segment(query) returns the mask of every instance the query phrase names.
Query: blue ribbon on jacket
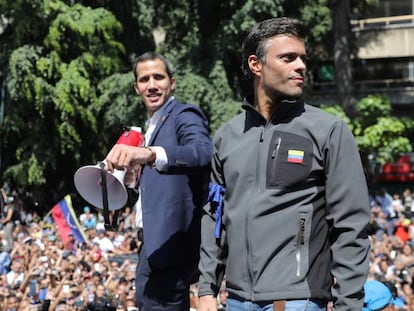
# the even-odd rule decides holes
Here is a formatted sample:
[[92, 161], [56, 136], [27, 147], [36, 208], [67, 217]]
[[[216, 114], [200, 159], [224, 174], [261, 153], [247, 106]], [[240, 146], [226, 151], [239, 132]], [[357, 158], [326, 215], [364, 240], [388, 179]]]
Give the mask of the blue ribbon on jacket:
[[209, 190], [208, 201], [214, 203], [216, 207], [215, 216], [216, 223], [215, 224], [215, 237], [220, 239], [221, 233], [222, 214], [223, 208], [223, 197], [226, 191], [224, 187], [220, 185], [211, 183], [209, 185]]

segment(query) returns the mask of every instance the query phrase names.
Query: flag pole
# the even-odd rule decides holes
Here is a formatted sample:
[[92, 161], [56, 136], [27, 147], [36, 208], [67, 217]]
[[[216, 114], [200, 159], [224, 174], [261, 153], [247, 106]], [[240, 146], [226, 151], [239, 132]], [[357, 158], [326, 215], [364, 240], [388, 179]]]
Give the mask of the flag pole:
[[43, 221], [45, 221], [47, 217], [49, 217], [52, 212], [53, 206], [43, 218]]

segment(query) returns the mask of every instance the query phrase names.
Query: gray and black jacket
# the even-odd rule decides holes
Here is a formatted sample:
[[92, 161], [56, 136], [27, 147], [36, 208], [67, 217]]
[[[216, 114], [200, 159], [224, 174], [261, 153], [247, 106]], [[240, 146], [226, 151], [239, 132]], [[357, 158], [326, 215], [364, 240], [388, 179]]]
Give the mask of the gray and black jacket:
[[361, 310], [363, 305], [363, 286], [367, 276], [369, 261], [369, 241], [365, 231], [370, 212], [366, 182], [354, 138], [346, 125], [342, 120], [315, 107], [305, 104], [302, 100], [283, 103], [268, 123], [245, 99], [243, 105], [244, 111], [222, 126], [214, 136], [211, 183], [223, 186], [225, 190], [221, 223], [221, 238], [217, 239], [214, 234], [216, 222], [216, 204], [207, 204], [202, 221], [202, 236], [199, 289], [199, 295], [216, 294], [224, 273], [229, 293], [250, 301], [265, 301], [314, 298], [333, 299], [335, 310]]

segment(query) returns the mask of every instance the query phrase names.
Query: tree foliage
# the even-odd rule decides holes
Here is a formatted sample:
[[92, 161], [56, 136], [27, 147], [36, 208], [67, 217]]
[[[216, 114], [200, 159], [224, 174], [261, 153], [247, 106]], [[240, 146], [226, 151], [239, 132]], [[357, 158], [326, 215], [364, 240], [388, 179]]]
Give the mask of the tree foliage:
[[347, 116], [344, 110], [340, 105], [335, 106], [321, 107], [326, 111], [336, 115], [345, 121], [348, 125], [355, 137], [356, 142], [359, 149], [362, 161], [366, 169], [367, 179], [371, 182], [375, 175], [376, 171], [370, 170], [372, 160], [376, 161], [377, 167], [395, 159], [398, 155], [413, 151], [409, 137], [414, 128], [414, 121], [408, 118], [398, 118], [392, 116], [392, 107], [388, 98], [380, 95], [369, 95], [358, 102], [356, 106], [356, 115], [352, 120]]
[[[33, 194], [43, 200], [46, 194], [54, 201], [62, 195], [61, 191], [70, 189], [74, 171], [80, 161], [102, 154], [101, 135], [104, 125], [100, 119], [105, 110], [99, 99], [99, 85], [104, 78], [117, 72], [120, 67], [120, 56], [125, 52], [122, 44], [114, 39], [123, 26], [109, 11], [102, 8], [93, 9], [76, 4], [71, 7], [60, 1], [51, 1], [42, 7], [44, 17], [54, 16], [42, 41], [23, 45], [11, 51], [9, 59], [7, 111], [2, 128], [3, 143], [6, 150], [16, 150], [14, 160], [9, 154], [5, 161], [8, 165], [4, 172], [4, 178], [13, 180], [21, 187], [32, 190]], [[82, 148], [88, 148], [88, 152], [83, 152]]]
[[[2, 147], [1, 160], [3, 164], [2, 180], [11, 180], [21, 193], [27, 193], [31, 200], [44, 202], [49, 207], [67, 193], [74, 192], [73, 175], [77, 168], [100, 161], [117, 138], [125, 125], [143, 126], [147, 117], [144, 109], [133, 89], [132, 66], [137, 55], [147, 51], [155, 51], [165, 54], [173, 63], [177, 80], [176, 97], [182, 101], [197, 104], [204, 110], [210, 122], [211, 133], [241, 110], [240, 103], [250, 88], [240, 77], [241, 46], [248, 29], [257, 21], [276, 16], [291, 16], [303, 20], [309, 31], [307, 46], [310, 72], [322, 61], [333, 58], [332, 36], [334, 22], [329, 0], [251, 0], [207, 1], [183, 0], [172, 1], [156, 0], [98, 0], [0, 0], [1, 23], [0, 42], [3, 48], [0, 53], [1, 78], [7, 77], [7, 88], [2, 103], [5, 108], [5, 117], [0, 129]], [[387, 135], [386, 128], [396, 126], [383, 121], [367, 125], [368, 116], [349, 121], [356, 131], [363, 129], [367, 134], [357, 135], [360, 146], [370, 152], [378, 151], [380, 156], [389, 150], [373, 139], [376, 133]], [[371, 105], [361, 106], [360, 113], [372, 115], [380, 112]], [[351, 8], [360, 7], [360, 2], [351, 1]], [[369, 128], [376, 123], [378, 128]]]

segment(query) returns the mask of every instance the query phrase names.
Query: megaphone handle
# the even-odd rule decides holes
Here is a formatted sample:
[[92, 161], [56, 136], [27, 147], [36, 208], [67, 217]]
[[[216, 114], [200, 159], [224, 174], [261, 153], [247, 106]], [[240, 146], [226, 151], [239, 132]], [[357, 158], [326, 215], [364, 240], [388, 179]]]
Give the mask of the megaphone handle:
[[105, 230], [110, 231], [115, 231], [116, 229], [112, 226], [111, 226], [109, 217], [108, 200], [107, 184], [106, 177], [106, 172], [104, 169], [105, 165], [104, 161], [100, 163], [101, 172], [102, 192], [103, 213], [105, 224], [104, 223]]
[[110, 226], [114, 229], [112, 230], [116, 230], [118, 227], [117, 219], [119, 214], [119, 210], [120, 212], [119, 208], [118, 210], [115, 210], [113, 216], [112, 225]]

